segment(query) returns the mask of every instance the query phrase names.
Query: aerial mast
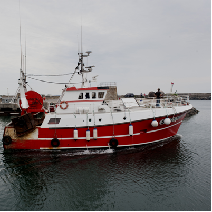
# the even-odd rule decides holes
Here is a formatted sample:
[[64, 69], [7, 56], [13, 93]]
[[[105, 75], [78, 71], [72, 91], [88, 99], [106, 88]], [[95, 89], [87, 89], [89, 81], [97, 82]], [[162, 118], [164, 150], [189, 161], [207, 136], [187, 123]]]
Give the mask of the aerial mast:
[[[24, 72], [24, 55], [22, 54], [22, 50], [21, 33], [21, 13], [20, 16], [20, 39], [21, 55], [21, 62], [20, 75], [20, 79], [18, 79], [19, 88], [21, 100], [21, 107], [25, 109], [27, 109], [29, 107], [28, 102], [26, 98], [26, 94], [25, 96], [26, 90], [26, 74]], [[20, 0], [19, 2], [19, 14], [20, 12]], [[25, 48], [25, 55], [26, 53], [26, 46]], [[26, 70], [26, 64], [25, 66], [25, 72]], [[25, 64], [26, 62], [26, 57], [25, 59]], [[23, 59], [22, 57], [23, 55]]]

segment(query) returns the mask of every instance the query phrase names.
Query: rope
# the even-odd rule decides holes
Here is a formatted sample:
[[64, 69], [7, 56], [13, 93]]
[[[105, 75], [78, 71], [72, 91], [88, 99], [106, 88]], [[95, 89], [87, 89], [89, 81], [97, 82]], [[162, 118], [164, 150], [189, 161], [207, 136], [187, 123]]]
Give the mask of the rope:
[[[15, 95], [12, 99], [11, 102], [14, 103], [14, 100], [17, 99], [17, 95], [19, 91], [19, 87], [16, 91]], [[18, 102], [17, 101], [17, 103], [18, 103]]]
[[174, 106], [172, 107], [174, 110], [174, 114], [172, 118], [173, 120], [175, 117], [176, 112], [177, 114], [176, 108]]
[[156, 109], [154, 113], [152, 106], [151, 108], [153, 113], [153, 117], [155, 120]]
[[33, 90], [32, 87], [27, 84], [25, 84], [31, 88], [31, 90]]
[[68, 84], [70, 84], [71, 81], [75, 74], [77, 69], [76, 68], [73, 74], [72, 72], [72, 75], [70, 79]]
[[[95, 126], [95, 116], [94, 109], [93, 110], [94, 122], [94, 128]], [[94, 108], [94, 106], [92, 107]]]
[[88, 116], [88, 112], [87, 115], [87, 124], [89, 130], [89, 123]]
[[[113, 125], [113, 137], [115, 137], [114, 134], [114, 122], [112, 112], [112, 110], [110, 110], [112, 119]], [[110, 107], [110, 109], [111, 109], [111, 108]]]
[[166, 107], [167, 118], [168, 116], [168, 112]]
[[[56, 126], [55, 127], [54, 138], [57, 138], [56, 127]], [[55, 125], [56, 125], [56, 110], [54, 111], [55, 119]]]
[[130, 112], [129, 107], [128, 109], [129, 113], [130, 123], [131, 125], [131, 121]]
[[[75, 111], [73, 114], [76, 119]], [[76, 123], [75, 125], [75, 130], [76, 128]]]

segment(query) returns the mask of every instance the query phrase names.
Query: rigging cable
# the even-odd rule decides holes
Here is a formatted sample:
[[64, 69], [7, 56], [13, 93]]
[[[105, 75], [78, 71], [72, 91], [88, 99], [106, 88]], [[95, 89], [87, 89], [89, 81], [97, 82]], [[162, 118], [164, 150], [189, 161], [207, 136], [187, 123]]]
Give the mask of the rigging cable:
[[39, 75], [29, 74], [25, 75], [28, 77], [29, 76], [61, 76], [73, 74], [74, 73], [66, 73], [68, 74], [64, 74], [52, 75]]
[[43, 80], [38, 79], [31, 77], [28, 76], [28, 78], [39, 81], [47, 83], [60, 84], [78, 84], [83, 82], [74, 83], [70, 83], [69, 81], [69, 83], [65, 82], [67, 83], [57, 82], [51, 82]]

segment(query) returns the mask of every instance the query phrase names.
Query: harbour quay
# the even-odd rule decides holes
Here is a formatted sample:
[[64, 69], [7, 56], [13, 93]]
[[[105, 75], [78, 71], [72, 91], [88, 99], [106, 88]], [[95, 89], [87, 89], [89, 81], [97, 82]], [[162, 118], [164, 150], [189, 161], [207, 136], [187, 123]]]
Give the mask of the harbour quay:
[[[180, 96], [183, 95], [188, 95], [190, 100], [211, 100], [211, 93], [178, 93], [176, 94]], [[155, 93], [153, 92], [149, 92], [149, 94], [147, 94], [144, 96], [142, 97], [144, 98], [148, 98], [150, 93]], [[134, 96], [135, 98], [139, 98], [141, 97], [140, 93], [139, 95], [135, 94]], [[126, 97], [124, 96], [126, 95], [120, 95], [117, 97], [122, 98]]]
[[192, 100], [211, 100], [211, 93], [179, 93], [179, 95], [189, 95], [189, 99]]

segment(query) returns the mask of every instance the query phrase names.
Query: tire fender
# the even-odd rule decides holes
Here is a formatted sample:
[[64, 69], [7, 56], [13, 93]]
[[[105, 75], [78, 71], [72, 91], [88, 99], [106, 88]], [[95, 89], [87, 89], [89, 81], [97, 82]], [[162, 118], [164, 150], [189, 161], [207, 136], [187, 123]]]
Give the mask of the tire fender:
[[54, 137], [51, 141], [52, 148], [53, 147], [57, 147], [61, 144], [60, 143], [59, 139], [55, 138]]
[[113, 149], [117, 148], [118, 144], [118, 140], [114, 138], [111, 138], [109, 143], [110, 147], [115, 148]]
[[3, 136], [3, 137], [2, 141], [4, 145], [8, 145], [12, 143], [12, 138], [9, 136]]

